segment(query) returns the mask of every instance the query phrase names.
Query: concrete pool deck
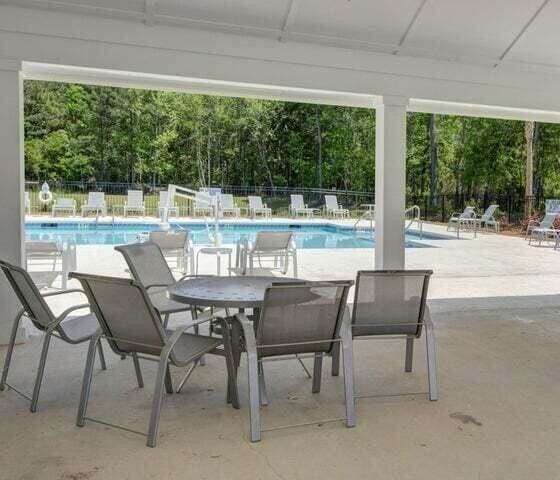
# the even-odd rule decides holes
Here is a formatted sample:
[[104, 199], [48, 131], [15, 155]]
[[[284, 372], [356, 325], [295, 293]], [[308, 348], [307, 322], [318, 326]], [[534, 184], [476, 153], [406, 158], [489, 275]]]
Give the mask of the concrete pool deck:
[[[1, 392], [0, 479], [46, 479], [67, 480], [142, 479], [337, 479], [341, 478], [438, 479], [557, 479], [559, 466], [560, 432], [558, 367], [560, 360], [560, 252], [548, 247], [531, 247], [521, 238], [483, 233], [475, 240], [467, 233], [462, 240], [425, 240], [436, 248], [406, 249], [407, 268], [430, 268], [435, 271], [428, 294], [438, 342], [440, 401], [430, 403], [424, 394], [390, 396], [358, 400], [356, 429], [346, 429], [341, 422], [264, 433], [261, 443], [249, 443], [246, 374], [244, 361], [239, 374], [242, 409], [236, 412], [225, 405], [225, 375], [221, 359], [210, 357], [207, 366], [197, 369], [182, 394], [165, 396], [157, 449], [146, 448], [142, 437], [90, 423], [80, 429], [74, 425], [86, 349], [53, 341], [38, 413], [30, 415], [26, 402], [11, 392]], [[266, 427], [343, 415], [342, 378], [332, 378], [324, 367], [322, 393], [312, 396], [310, 383], [296, 363], [287, 361], [265, 365], [272, 403], [262, 410]], [[356, 343], [355, 352], [357, 391], [381, 395], [426, 391], [424, 341], [422, 337], [415, 351], [414, 373], [404, 374], [404, 342], [392, 340]], [[145, 365], [146, 389], [137, 389], [131, 364], [108, 353], [109, 371], [96, 373], [90, 414], [143, 430], [147, 425], [155, 368]], [[300, 277], [309, 279], [354, 278], [356, 270], [373, 268], [373, 249], [299, 250]], [[123, 262], [110, 246], [78, 246], [78, 270], [96, 273], [125, 275]], [[35, 337], [18, 347], [10, 375], [14, 383], [30, 390], [41, 338]], [[215, 272], [214, 259], [204, 259], [201, 272]], [[431, 232], [445, 232], [442, 226], [426, 225]], [[172, 375], [177, 381], [182, 373], [175, 370]]]

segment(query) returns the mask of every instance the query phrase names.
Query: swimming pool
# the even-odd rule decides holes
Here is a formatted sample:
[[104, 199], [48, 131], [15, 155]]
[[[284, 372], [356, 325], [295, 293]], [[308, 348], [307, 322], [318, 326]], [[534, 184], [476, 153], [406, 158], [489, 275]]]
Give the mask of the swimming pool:
[[[365, 230], [358, 230], [327, 224], [304, 224], [278, 223], [256, 224], [227, 224], [220, 224], [220, 231], [222, 235], [224, 244], [234, 244], [246, 238], [255, 238], [257, 231], [272, 230], [293, 230], [296, 243], [298, 249], [372, 248], [374, 244], [371, 231]], [[115, 245], [137, 242], [138, 235], [160, 228], [157, 223], [134, 223], [108, 224], [56, 222], [42, 223], [34, 222], [25, 224], [25, 235], [27, 240], [40, 240], [73, 241], [79, 245]], [[210, 244], [208, 228], [204, 224], [184, 223], [172, 223], [171, 228], [175, 229], [180, 228], [189, 229], [194, 245], [206, 245]], [[431, 246], [420, 240], [417, 234], [410, 232], [406, 237], [406, 248], [422, 248]], [[424, 234], [423, 238], [433, 239], [438, 238], [432, 234]], [[210, 232], [214, 227], [210, 226]]]

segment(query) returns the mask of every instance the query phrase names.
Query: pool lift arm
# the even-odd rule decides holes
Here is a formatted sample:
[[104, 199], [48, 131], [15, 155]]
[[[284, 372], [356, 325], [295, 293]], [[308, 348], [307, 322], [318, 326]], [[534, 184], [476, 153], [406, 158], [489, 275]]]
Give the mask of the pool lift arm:
[[160, 227], [163, 230], [167, 230], [170, 228], [168, 220], [169, 210], [175, 197], [178, 196], [193, 201], [201, 201], [206, 202], [213, 208], [214, 222], [214, 230], [213, 241], [215, 246], [221, 246], [221, 236], [219, 230], [219, 221], [221, 206], [220, 198], [219, 195], [211, 196], [204, 192], [199, 192], [185, 187], [172, 184], [168, 184], [168, 193], [166, 203], [163, 209], [162, 208]]

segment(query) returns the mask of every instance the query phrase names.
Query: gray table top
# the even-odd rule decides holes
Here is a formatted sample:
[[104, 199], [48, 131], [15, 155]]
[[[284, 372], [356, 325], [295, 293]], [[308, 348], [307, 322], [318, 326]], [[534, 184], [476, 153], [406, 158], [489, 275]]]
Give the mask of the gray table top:
[[287, 277], [257, 276], [217, 277], [196, 277], [183, 280], [168, 288], [168, 295], [171, 300], [193, 305], [238, 308], [258, 308], [262, 306], [266, 289], [274, 282], [291, 282], [298, 281], [298, 279]]

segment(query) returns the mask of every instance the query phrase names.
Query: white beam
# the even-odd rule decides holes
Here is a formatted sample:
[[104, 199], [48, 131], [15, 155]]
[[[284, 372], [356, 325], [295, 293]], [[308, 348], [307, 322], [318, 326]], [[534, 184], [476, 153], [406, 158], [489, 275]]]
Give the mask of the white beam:
[[296, 16], [297, 10], [297, 0], [289, 0], [288, 6], [282, 24], [278, 38], [280, 42], [284, 41], [285, 35], [291, 26], [294, 24]]
[[[0, 125], [0, 172], [0, 223], [2, 230], [0, 237], [0, 259], [10, 262], [18, 266], [22, 264], [24, 231], [23, 227], [24, 203], [23, 119], [23, 85], [19, 62], [0, 61]], [[7, 344], [15, 315], [20, 306], [3, 273], [0, 273], [0, 344]]]
[[412, 18], [400, 39], [397, 47], [393, 52], [396, 56], [403, 46], [409, 34], [420, 14], [427, 2], [427, 0], [422, 0], [420, 4], [414, 13]]
[[381, 104], [377, 106], [376, 113], [375, 190], [375, 269], [403, 269], [405, 265], [404, 222], [405, 198], [405, 185], [406, 127], [406, 116], [408, 99], [404, 97], [394, 97], [384, 96]]

